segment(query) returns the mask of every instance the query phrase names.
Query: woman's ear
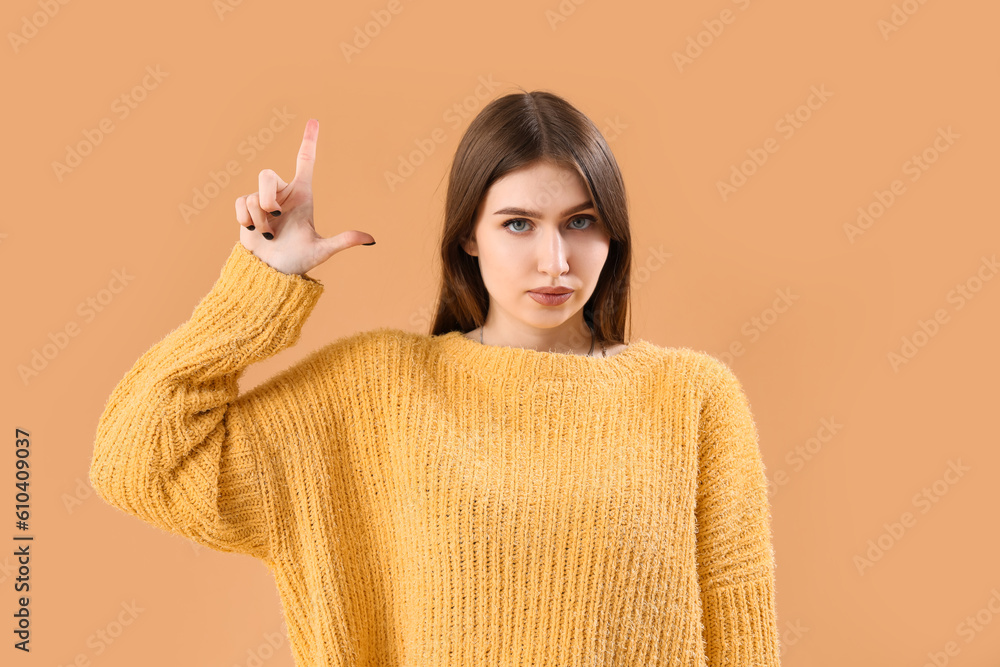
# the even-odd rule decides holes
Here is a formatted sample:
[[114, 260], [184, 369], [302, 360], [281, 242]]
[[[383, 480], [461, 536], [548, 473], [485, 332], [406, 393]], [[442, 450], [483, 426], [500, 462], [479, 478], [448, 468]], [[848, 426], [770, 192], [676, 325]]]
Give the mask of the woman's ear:
[[465, 237], [460, 244], [469, 256], [478, 257], [478, 245], [475, 237], [480, 214], [480, 210], [484, 201], [480, 201], [473, 213], [472, 219], [466, 228]]
[[475, 238], [466, 238], [461, 244], [462, 248], [471, 256], [478, 256], [478, 247]]

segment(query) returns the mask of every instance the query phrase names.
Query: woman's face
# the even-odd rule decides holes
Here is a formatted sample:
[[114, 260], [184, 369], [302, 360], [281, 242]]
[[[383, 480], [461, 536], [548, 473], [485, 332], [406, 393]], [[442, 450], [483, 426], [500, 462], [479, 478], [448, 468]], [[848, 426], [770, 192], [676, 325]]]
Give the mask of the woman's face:
[[[538, 329], [552, 329], [577, 318], [566, 327], [582, 326], [582, 309], [595, 289], [609, 251], [610, 237], [598, 223], [597, 213], [584, 182], [577, 172], [542, 160], [507, 174], [492, 185], [477, 210], [472, 240], [462, 245], [469, 254], [477, 256], [482, 278], [490, 297], [489, 320], [491, 328], [524, 331], [524, 325]], [[533, 290], [548, 287], [567, 288], [572, 291], [558, 303], [545, 303], [544, 297], [533, 296]]]

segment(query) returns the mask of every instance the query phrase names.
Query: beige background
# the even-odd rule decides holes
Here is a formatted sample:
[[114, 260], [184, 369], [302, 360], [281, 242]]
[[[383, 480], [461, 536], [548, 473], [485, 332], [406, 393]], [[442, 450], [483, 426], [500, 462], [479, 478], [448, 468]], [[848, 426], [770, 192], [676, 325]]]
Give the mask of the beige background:
[[[294, 348], [251, 368], [241, 381], [244, 391], [338, 336], [386, 325], [426, 333], [438, 279], [437, 250], [448, 166], [465, 126], [487, 102], [520, 86], [563, 94], [602, 127], [621, 165], [630, 197], [635, 248], [633, 335], [661, 345], [701, 349], [730, 362], [751, 398], [772, 493], [783, 665], [793, 666], [944, 664], [995, 667], [1000, 648], [1000, 572], [997, 568], [997, 390], [1000, 284], [994, 263], [998, 250], [998, 4], [990, 2], [698, 2], [662, 8], [647, 2], [407, 2], [323, 3], [206, 0], [178, 3], [16, 1], [5, 3], [3, 214], [0, 245], [7, 299], [3, 352], [3, 427], [8, 435], [0, 496], [0, 588], [5, 664], [291, 666], [276, 589], [264, 565], [250, 558], [213, 552], [144, 524], [103, 504], [86, 485], [97, 420], [113, 387], [145, 350], [185, 320], [214, 282], [238, 234], [232, 200], [257, 188], [257, 171], [269, 166], [289, 181], [306, 119], [321, 120], [315, 185], [317, 228], [324, 236], [355, 228], [374, 234], [378, 245], [344, 252], [313, 272], [328, 288]], [[31, 654], [12, 650], [14, 428], [32, 433]], [[384, 177], [436, 131], [442, 142], [393, 190]], [[241, 170], [186, 222], [181, 212], [231, 160]], [[342, 52], [375, 11], [392, 17], [350, 60]], [[726, 197], [718, 189], [752, 153], [778, 148]], [[852, 238], [859, 210], [888, 198], [897, 180], [895, 200]], [[26, 379], [33, 357], [73, 324], [79, 327]], [[56, 169], [74, 145], [88, 154], [61, 176]], [[276, 109], [293, 116], [284, 128], [266, 136]], [[270, 142], [251, 153], [244, 142], [254, 134]], [[894, 367], [909, 340], [917, 352]], [[120, 114], [124, 94], [136, 107]]]

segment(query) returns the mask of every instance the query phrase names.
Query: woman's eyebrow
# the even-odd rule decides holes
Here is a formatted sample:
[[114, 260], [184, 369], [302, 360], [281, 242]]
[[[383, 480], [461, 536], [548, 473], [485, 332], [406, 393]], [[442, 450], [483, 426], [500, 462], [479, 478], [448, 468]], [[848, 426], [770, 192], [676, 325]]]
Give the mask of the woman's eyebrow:
[[[514, 207], [506, 207], [495, 212], [494, 215], [519, 215], [536, 218], [544, 217], [540, 212]], [[568, 209], [562, 213], [563, 218], [574, 213], [593, 208], [593, 202], [589, 200]]]

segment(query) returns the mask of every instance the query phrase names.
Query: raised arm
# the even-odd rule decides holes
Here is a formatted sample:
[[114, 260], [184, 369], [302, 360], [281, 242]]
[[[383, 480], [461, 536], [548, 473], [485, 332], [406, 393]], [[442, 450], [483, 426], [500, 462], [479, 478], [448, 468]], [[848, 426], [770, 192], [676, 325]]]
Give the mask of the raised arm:
[[213, 288], [195, 309], [191, 319], [148, 350], [114, 389], [100, 418], [90, 471], [90, 483], [105, 501], [137, 517], [211, 547], [267, 558], [274, 554], [275, 500], [285, 487], [279, 453], [268, 449], [287, 436], [301, 443], [304, 435], [282, 433], [281, 415], [304, 409], [295, 404], [315, 355], [268, 382], [264, 389], [238, 397], [238, 379], [246, 367], [293, 345], [324, 287], [305, 273], [347, 247], [375, 244], [372, 235], [353, 229], [325, 239], [316, 232], [313, 217], [312, 181], [319, 122], [308, 120], [297, 156], [295, 177], [287, 184], [270, 168], [259, 172], [259, 190], [235, 200], [240, 236]]
[[238, 398], [238, 379], [247, 366], [275, 354], [294, 343], [323, 290], [320, 282], [305, 276], [284, 274], [268, 266], [238, 243], [234, 247], [215, 285], [196, 307], [191, 318], [142, 355], [112, 392], [99, 422], [90, 473], [91, 484], [106, 502], [150, 523], [213, 548], [267, 558], [270, 551], [266, 496], [275, 479], [262, 441], [250, 437], [251, 430], [244, 427], [250, 405]]
[[763, 463], [758, 444], [758, 435], [747, 398], [739, 381], [728, 367], [713, 358], [707, 371], [714, 377], [701, 413], [699, 468], [697, 500], [697, 555], [703, 612], [705, 650], [708, 666], [774, 667], [779, 665], [779, 646], [775, 602], [775, 565], [770, 524], [771, 516]]

